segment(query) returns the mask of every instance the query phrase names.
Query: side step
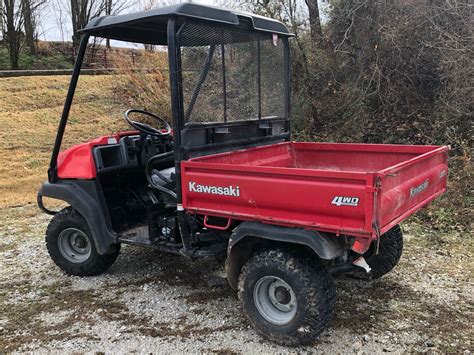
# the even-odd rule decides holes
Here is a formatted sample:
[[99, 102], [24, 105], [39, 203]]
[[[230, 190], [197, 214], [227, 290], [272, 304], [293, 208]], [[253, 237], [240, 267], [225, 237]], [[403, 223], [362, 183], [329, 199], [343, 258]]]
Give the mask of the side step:
[[219, 239], [215, 239], [203, 238], [205, 241], [193, 243], [193, 249], [185, 252], [181, 243], [173, 243], [165, 240], [151, 241], [148, 236], [148, 227], [144, 226], [138, 226], [140, 227], [133, 228], [121, 234], [118, 239], [120, 243], [128, 244], [138, 246], [152, 247], [161, 251], [194, 258], [213, 258], [225, 256], [227, 251], [227, 243]]
[[227, 245], [224, 243], [217, 243], [219, 244], [214, 244], [203, 246], [194, 246], [192, 250], [189, 251], [179, 250], [182, 255], [194, 258], [216, 258], [226, 256], [227, 250]]

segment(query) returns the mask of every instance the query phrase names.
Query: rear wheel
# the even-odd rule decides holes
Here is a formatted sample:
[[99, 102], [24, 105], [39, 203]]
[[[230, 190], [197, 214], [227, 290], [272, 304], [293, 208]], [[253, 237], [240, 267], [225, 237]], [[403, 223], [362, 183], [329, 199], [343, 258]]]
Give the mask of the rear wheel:
[[378, 255], [376, 252], [377, 246], [375, 241], [370, 248], [364, 255], [364, 258], [372, 270], [368, 273], [359, 270], [351, 275], [356, 278], [368, 280], [379, 278], [388, 273], [397, 265], [401, 257], [403, 249], [403, 235], [400, 227], [397, 225], [385, 233], [380, 238]]
[[106, 271], [114, 262], [119, 255], [120, 245], [115, 246], [110, 253], [103, 255], [98, 254], [91, 235], [87, 222], [75, 209], [68, 207], [55, 214], [48, 226], [46, 233], [46, 245], [51, 258], [62, 270], [68, 274], [78, 276], [91, 276], [100, 274]]
[[239, 297], [249, 319], [261, 334], [272, 341], [282, 344], [289, 345], [307, 344], [315, 340], [327, 326], [332, 315], [335, 298], [335, 289], [332, 278], [324, 268], [314, 257], [298, 255], [293, 252], [282, 249], [261, 250], [251, 257], [243, 267], [239, 280]]

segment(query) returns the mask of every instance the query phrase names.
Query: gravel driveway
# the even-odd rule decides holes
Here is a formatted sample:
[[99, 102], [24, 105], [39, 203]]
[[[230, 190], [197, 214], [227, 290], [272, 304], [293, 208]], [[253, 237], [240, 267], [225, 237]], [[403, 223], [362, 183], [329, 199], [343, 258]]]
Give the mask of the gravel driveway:
[[209, 261], [189, 261], [183, 258], [146, 249], [125, 246], [117, 261], [107, 273], [98, 277], [82, 278], [65, 276], [50, 260], [44, 247], [44, 232], [50, 217], [38, 213], [35, 207], [27, 206], [0, 210], [0, 352], [8, 351], [127, 352], [173, 352], [198, 351], [224, 353], [308, 351], [326, 353], [401, 351], [451, 351], [468, 353], [472, 352], [474, 290], [472, 277], [473, 265], [472, 238], [424, 233], [416, 225], [405, 229], [406, 237], [405, 251], [401, 262], [394, 272], [379, 280], [368, 282], [356, 281], [343, 277], [336, 280], [338, 296], [335, 316], [329, 328], [310, 348], [283, 348], [261, 339], [246, 320], [235, 294], [228, 286], [221, 263]]

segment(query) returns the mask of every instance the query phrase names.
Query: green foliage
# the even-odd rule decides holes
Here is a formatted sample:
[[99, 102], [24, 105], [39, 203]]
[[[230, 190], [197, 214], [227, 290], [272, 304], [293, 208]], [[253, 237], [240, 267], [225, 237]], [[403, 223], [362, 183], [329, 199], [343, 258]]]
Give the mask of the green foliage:
[[434, 230], [472, 229], [472, 175], [473, 171], [471, 159], [474, 103], [472, 92], [474, 52], [472, 48], [472, 7], [464, 0], [456, 0], [437, 7], [430, 1], [400, 0], [385, 2], [373, 0], [333, 0], [328, 22], [323, 29], [326, 44], [322, 47], [315, 46], [306, 27], [299, 27], [299, 37], [293, 42], [292, 84], [293, 88], [292, 102], [294, 137], [299, 140], [376, 143], [451, 145], [452, 149], [449, 154], [450, 174], [448, 182], [448, 193], [435, 201], [435, 207], [418, 213], [418, 220], [430, 225]]
[[9, 57], [8, 54], [8, 50], [5, 48], [0, 47], [0, 70], [8, 70], [10, 67]]
[[60, 54], [57, 54], [49, 56], [32, 56], [23, 52], [20, 56], [20, 68], [23, 69], [68, 69], [73, 67], [73, 65], [70, 58], [67, 58]]
[[[19, 68], [25, 70], [57, 69], [68, 69], [73, 67], [71, 59], [65, 56], [59, 52], [51, 52], [43, 54], [36, 56], [31, 55], [25, 51], [20, 54], [19, 61]], [[0, 48], [0, 70], [10, 70], [10, 66], [8, 52], [7, 48]]]

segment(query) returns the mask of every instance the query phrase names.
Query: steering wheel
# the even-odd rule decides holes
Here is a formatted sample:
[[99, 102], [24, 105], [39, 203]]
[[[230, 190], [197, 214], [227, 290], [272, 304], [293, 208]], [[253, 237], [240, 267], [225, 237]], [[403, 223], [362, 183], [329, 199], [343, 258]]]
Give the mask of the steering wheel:
[[[167, 136], [171, 134], [172, 129], [168, 122], [162, 118], [152, 113], [143, 110], [137, 109], [129, 109], [124, 113], [124, 117], [127, 123], [134, 128], [139, 131], [145, 134], [153, 136]], [[145, 115], [150, 117], [162, 123], [165, 127], [165, 129], [161, 130], [150, 126], [150, 125], [132, 120], [129, 116], [132, 113], [137, 113]]]

